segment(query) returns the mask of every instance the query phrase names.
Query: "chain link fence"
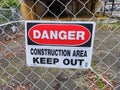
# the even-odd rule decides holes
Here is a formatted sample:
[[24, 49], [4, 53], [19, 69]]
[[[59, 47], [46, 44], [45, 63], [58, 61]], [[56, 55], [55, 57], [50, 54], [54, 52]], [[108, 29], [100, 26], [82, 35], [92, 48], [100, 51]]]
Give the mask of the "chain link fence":
[[[1, 0], [0, 3], [0, 90], [120, 90], [120, 15], [119, 4], [115, 2], [113, 7], [112, 1], [109, 7], [109, 13], [107, 3], [103, 2], [100, 2], [96, 0], [23, 0], [19, 0], [19, 2], [16, 0], [11, 1], [15, 3], [10, 4], [9, 0]], [[24, 30], [25, 32], [24, 23], [24, 19], [39, 20], [43, 20], [74, 21], [95, 21], [96, 23], [95, 39], [94, 44], [93, 55], [91, 64], [92, 68], [90, 69], [64, 69], [56, 68], [34, 67], [30, 67], [26, 66], [25, 43], [25, 39]], [[117, 5], [117, 8], [114, 6]]]

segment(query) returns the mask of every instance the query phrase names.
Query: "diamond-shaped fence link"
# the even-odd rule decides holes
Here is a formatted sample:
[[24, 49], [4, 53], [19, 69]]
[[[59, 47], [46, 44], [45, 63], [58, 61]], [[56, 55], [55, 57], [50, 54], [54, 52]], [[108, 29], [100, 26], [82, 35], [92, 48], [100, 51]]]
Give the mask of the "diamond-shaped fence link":
[[[120, 90], [120, 0], [110, 0], [100, 0], [102, 1], [96, 0], [18, 0], [0, 0], [0, 90]], [[25, 43], [25, 36], [24, 31], [25, 33], [24, 20], [48, 20], [52, 21], [56, 20], [61, 21], [95, 21], [96, 23], [95, 37], [93, 53], [91, 66], [93, 67], [90, 69], [64, 69], [56, 68], [34, 67], [30, 67], [26, 66]]]

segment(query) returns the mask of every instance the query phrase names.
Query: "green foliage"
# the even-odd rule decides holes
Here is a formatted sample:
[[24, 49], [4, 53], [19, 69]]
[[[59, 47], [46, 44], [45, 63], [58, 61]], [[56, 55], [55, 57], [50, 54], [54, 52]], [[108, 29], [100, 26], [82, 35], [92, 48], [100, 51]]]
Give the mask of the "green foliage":
[[0, 0], [0, 7], [3, 7], [4, 3], [4, 1], [2, 0]]
[[18, 0], [0, 0], [0, 7], [5, 8], [11, 8], [9, 7], [16, 8], [17, 7], [19, 3]]
[[98, 78], [100, 77], [97, 75], [96, 76], [98, 87], [101, 89], [99, 90], [103, 90], [104, 84], [102, 80]]

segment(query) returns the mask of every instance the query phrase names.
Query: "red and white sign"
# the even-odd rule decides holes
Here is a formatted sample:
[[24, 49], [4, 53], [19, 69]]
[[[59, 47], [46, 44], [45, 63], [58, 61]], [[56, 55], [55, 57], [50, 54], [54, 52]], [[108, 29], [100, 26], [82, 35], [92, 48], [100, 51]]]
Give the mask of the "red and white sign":
[[[65, 24], [67, 25], [62, 24], [58, 25], [60, 24], [39, 24], [37, 25], [36, 25], [30, 28], [29, 32], [28, 33], [29, 38], [34, 42], [38, 44], [42, 44], [46, 45], [44, 44], [51, 45], [68, 45], [73, 46], [80, 45], [85, 43], [89, 40], [91, 36], [90, 32], [87, 28], [80, 25], [73, 25]], [[72, 40], [72, 44], [71, 42]]]
[[30, 66], [35, 66], [48, 67], [67, 68], [90, 68], [92, 53], [93, 44], [94, 36], [95, 23], [93, 22], [66, 22], [48, 21], [39, 21], [41, 22], [35, 21], [27, 21], [26, 24], [26, 49], [27, 65]]

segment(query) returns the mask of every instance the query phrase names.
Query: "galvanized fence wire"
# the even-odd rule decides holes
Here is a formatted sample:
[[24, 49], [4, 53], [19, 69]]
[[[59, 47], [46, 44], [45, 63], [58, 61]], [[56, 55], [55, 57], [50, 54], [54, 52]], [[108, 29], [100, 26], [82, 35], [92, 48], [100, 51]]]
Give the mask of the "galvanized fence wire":
[[[1, 6], [0, 9], [0, 65], [0, 90], [120, 90], [120, 26], [119, 7], [119, 3], [118, 6], [118, 10], [116, 7], [112, 12], [110, 8], [110, 11], [106, 10], [108, 6], [102, 5], [103, 3], [96, 2], [93, 0], [57, 0], [25, 0], [21, 0], [17, 3], [16, 7], [12, 7], [8, 2], [10, 0], [5, 0], [1, 3], [8, 7]], [[96, 22], [96, 26], [94, 46], [91, 67], [92, 65], [92, 68], [85, 70], [87, 69], [63, 69], [57, 68], [35, 67], [30, 67], [26, 66], [25, 43], [25, 35], [24, 33], [25, 29], [24, 25], [25, 23], [23, 19], [42, 20], [50, 20], [55, 21], [53, 20], [64, 21], [94, 21]], [[101, 5], [103, 8], [103, 10], [101, 10]], [[92, 3], [92, 5], [90, 4], [88, 3]], [[21, 8], [20, 10], [20, 6], [21, 4]]]

